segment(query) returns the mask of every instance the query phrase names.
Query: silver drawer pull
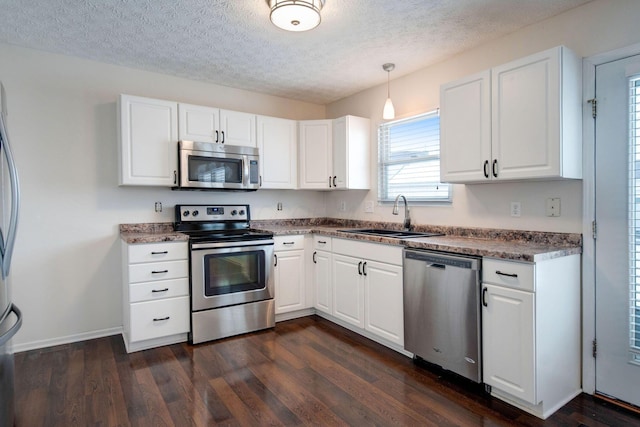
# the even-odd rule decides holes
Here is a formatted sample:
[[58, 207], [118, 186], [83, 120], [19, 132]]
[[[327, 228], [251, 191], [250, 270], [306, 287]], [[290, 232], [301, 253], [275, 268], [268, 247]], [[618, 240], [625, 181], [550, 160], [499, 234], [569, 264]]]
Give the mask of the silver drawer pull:
[[152, 255], [159, 255], [168, 254], [168, 251], [160, 251], [156, 252], [152, 251], [151, 254]]
[[295, 244], [295, 242], [283, 242], [283, 245], [291, 245]]
[[518, 276], [517, 274], [507, 273], [502, 272], [500, 271], [496, 271], [496, 274], [503, 276], [515, 278], [519, 277]]
[[165, 288], [166, 289], [155, 290], [154, 288], [151, 292], [153, 293], [157, 293], [166, 292], [170, 289], [169, 288]]
[[170, 319], [170, 316], [167, 316], [163, 318], [154, 318], [153, 320], [154, 322], [165, 321]]
[[151, 271], [151, 274], [159, 274], [168, 273], [168, 270], [163, 270], [159, 271]]

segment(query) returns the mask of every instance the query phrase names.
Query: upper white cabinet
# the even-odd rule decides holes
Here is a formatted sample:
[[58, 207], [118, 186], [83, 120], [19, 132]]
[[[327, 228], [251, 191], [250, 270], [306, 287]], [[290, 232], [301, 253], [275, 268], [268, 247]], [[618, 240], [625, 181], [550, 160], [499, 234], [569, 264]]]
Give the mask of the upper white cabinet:
[[308, 120], [308, 121], [298, 121], [299, 129], [299, 188], [304, 189], [331, 189], [332, 155], [332, 120]]
[[332, 151], [333, 171], [332, 184], [334, 189], [370, 189], [370, 120], [365, 118], [350, 116], [346, 116], [333, 120], [333, 147]]
[[178, 104], [173, 102], [127, 95], [121, 95], [118, 102], [119, 118], [119, 146], [120, 164], [119, 185], [166, 186], [170, 187], [176, 185], [177, 175]]
[[270, 189], [297, 189], [297, 121], [264, 116], [257, 116], [257, 139], [260, 152], [260, 166], [261, 188]]
[[472, 183], [504, 180], [582, 178], [581, 125], [581, 60], [563, 45], [492, 69], [442, 86], [441, 91], [441, 181], [446, 182]]
[[202, 106], [179, 103], [179, 139], [203, 142], [220, 143], [243, 146], [257, 147], [256, 115], [252, 114]]
[[370, 123], [369, 119], [352, 116], [346, 116], [333, 120], [311, 120], [299, 122], [299, 187], [303, 189], [370, 189]]

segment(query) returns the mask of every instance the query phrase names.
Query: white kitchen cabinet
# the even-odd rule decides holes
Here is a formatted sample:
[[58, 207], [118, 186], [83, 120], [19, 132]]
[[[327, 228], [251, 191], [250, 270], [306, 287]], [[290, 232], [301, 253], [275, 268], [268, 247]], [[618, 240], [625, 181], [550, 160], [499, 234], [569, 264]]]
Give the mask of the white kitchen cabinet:
[[120, 168], [119, 179], [119, 185], [152, 186], [161, 186], [170, 187], [177, 184], [178, 103], [173, 102], [127, 95], [120, 95], [118, 102], [119, 119], [118, 123]]
[[314, 305], [315, 309], [331, 315], [333, 311], [333, 292], [332, 269], [331, 237], [319, 235], [313, 235], [313, 253], [312, 258], [313, 264], [313, 275]]
[[141, 244], [127, 244], [122, 241], [123, 269], [123, 336], [127, 353], [164, 345], [187, 341], [190, 326], [188, 242], [168, 242]]
[[274, 236], [274, 246], [275, 259], [274, 263], [275, 285], [275, 313], [280, 314], [309, 308], [306, 301], [305, 284], [305, 266], [304, 235], [295, 235], [293, 236]]
[[333, 257], [332, 267], [333, 287], [333, 316], [348, 323], [363, 329], [385, 340], [402, 346], [404, 341], [402, 270], [402, 247], [370, 243], [345, 239], [333, 239], [332, 245]]
[[535, 264], [485, 258], [483, 262], [482, 321], [483, 356], [483, 382], [490, 386], [493, 395], [541, 418], [546, 418], [581, 392], [580, 293], [580, 255], [573, 255], [536, 262]]
[[298, 185], [297, 178], [298, 162], [297, 151], [298, 142], [297, 135], [297, 121], [264, 116], [257, 116], [257, 140], [260, 153], [260, 166], [261, 188], [268, 189], [296, 189]]
[[352, 116], [346, 116], [333, 120], [311, 120], [299, 122], [299, 187], [303, 189], [320, 189], [324, 190], [341, 189], [370, 189], [370, 123], [369, 119]]
[[541, 179], [581, 178], [582, 153], [581, 148], [582, 117], [581, 108], [581, 61], [573, 52], [562, 45], [494, 68], [485, 72], [443, 85], [441, 89], [441, 182], [465, 183]]
[[209, 107], [180, 103], [178, 107], [179, 115], [179, 139], [201, 142], [221, 143], [240, 146], [257, 147], [256, 115], [248, 113], [232, 111]]
[[332, 184], [334, 189], [370, 189], [370, 183], [370, 120], [365, 118], [350, 116], [346, 116], [334, 120], [332, 125], [333, 145], [332, 151], [333, 171]]
[[327, 190], [331, 188], [332, 162], [332, 120], [309, 120], [298, 122], [299, 130], [299, 189], [323, 189]]

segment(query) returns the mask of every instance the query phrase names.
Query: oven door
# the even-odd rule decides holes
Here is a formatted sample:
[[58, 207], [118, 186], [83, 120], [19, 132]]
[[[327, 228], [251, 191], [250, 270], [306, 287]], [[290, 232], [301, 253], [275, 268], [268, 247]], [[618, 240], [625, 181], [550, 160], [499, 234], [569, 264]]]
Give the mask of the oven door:
[[197, 311], [271, 299], [274, 297], [274, 279], [273, 274], [274, 252], [273, 240], [259, 241], [215, 243], [204, 243], [192, 244], [191, 255], [191, 282], [192, 310]]

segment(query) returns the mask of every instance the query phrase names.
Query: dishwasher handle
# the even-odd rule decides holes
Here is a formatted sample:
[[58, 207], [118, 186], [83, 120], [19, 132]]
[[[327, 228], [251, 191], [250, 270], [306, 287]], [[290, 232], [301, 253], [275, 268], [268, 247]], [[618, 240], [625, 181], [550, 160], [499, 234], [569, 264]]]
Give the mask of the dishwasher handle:
[[435, 263], [431, 263], [424, 266], [427, 268], [433, 268], [442, 269], [442, 270], [446, 269], [446, 266], [443, 264]]

